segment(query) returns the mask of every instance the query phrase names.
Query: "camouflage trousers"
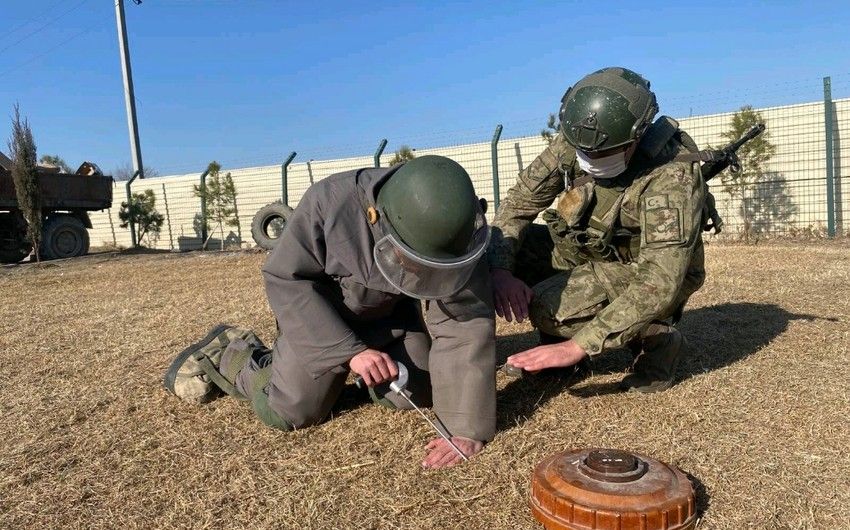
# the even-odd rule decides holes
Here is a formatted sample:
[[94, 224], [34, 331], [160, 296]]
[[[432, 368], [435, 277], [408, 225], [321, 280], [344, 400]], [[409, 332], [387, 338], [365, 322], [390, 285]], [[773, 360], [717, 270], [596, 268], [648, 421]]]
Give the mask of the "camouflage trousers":
[[[546, 225], [531, 224], [516, 258], [515, 275], [532, 288], [534, 295], [529, 310], [529, 316], [533, 325], [543, 333], [561, 338], [571, 338], [602, 309], [626, 290], [636, 275], [638, 269], [635, 265], [616, 262], [587, 262], [574, 266], [559, 256]], [[627, 335], [638, 334], [642, 329], [626, 330]]]
[[[283, 336], [279, 336], [270, 355], [263, 355], [270, 351], [261, 347], [250, 356], [236, 377], [235, 385], [238, 391], [250, 399], [259, 418], [269, 426], [284, 429], [305, 427], [318, 424], [327, 418], [341, 393], [349, 373], [347, 366], [339, 366], [317, 378], [313, 378], [304, 367], [302, 361]], [[384, 352], [407, 367], [409, 372], [408, 394], [418, 406], [430, 406], [432, 401], [428, 362], [431, 340], [422, 316], [420, 303], [412, 299], [400, 302], [390, 317], [368, 322], [348, 322], [354, 331], [370, 347]], [[389, 390], [389, 384], [376, 386], [371, 392], [373, 399], [387, 406], [406, 409], [411, 408], [407, 401]], [[240, 354], [228, 348], [222, 356], [222, 366], [228, 366], [231, 357]]]

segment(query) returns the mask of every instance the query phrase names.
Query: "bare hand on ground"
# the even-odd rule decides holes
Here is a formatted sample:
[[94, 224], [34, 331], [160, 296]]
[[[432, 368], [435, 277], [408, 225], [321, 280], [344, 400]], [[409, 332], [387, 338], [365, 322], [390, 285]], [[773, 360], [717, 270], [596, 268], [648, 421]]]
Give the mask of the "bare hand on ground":
[[528, 307], [534, 292], [522, 281], [517, 278], [509, 271], [505, 269], [495, 268], [491, 270], [495, 308], [497, 315], [510, 322], [515, 318], [517, 322], [522, 322], [528, 315]]
[[[426, 469], [439, 469], [454, 466], [464, 461], [447, 441], [439, 436], [431, 440], [425, 447], [426, 453], [425, 459], [422, 462], [422, 467]], [[469, 458], [477, 454], [482, 450], [484, 446], [483, 442], [463, 437], [455, 436], [451, 438], [454, 444]]]
[[586, 351], [573, 340], [569, 340], [561, 343], [539, 346], [508, 357], [507, 364], [533, 373], [547, 368], [566, 367], [574, 365], [587, 356]]
[[366, 349], [353, 357], [349, 362], [350, 369], [363, 378], [363, 380], [367, 386], [373, 387], [385, 382], [389, 382], [395, 380], [398, 375], [398, 369], [396, 363], [388, 354], [372, 349]]

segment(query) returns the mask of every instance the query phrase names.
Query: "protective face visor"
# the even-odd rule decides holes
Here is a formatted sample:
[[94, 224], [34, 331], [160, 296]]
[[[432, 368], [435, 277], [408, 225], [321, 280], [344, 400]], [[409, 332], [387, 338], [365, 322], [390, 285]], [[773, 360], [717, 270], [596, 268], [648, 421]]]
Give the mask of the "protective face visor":
[[378, 221], [384, 235], [375, 245], [373, 251], [374, 260], [383, 276], [397, 289], [408, 296], [423, 300], [447, 298], [459, 292], [467, 283], [488, 245], [490, 237], [490, 230], [480, 203], [476, 200], [476, 212], [473, 233], [465, 254], [456, 258], [448, 259], [441, 259], [425, 256], [417, 252], [403, 242], [385, 220], [386, 216], [382, 211]]

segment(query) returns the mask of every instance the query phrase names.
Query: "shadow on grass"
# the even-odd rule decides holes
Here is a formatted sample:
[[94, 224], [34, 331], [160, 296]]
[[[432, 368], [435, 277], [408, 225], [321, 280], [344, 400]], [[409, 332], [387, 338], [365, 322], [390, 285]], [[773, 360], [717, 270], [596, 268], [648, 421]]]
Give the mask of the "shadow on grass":
[[[722, 304], [686, 311], [678, 327], [688, 340], [688, 349], [678, 371], [677, 383], [732, 364], [745, 358], [760, 350], [786, 330], [791, 320], [812, 320], [824, 317], [791, 313], [774, 304], [746, 303], [747, 302]], [[620, 349], [604, 353], [593, 360], [591, 372], [576, 373], [563, 371], [522, 378], [510, 382], [498, 395], [498, 430], [505, 430], [522, 424], [533, 414], [534, 410], [565, 390], [578, 397], [593, 397], [621, 392], [616, 382], [593, 384], [574, 389], [569, 388], [590, 375], [618, 373], [629, 369], [633, 358], [628, 351]], [[497, 357], [502, 364], [509, 355], [537, 345], [536, 331], [500, 338], [497, 342]]]
[[[511, 381], [497, 394], [497, 431], [506, 430], [522, 424], [533, 414], [536, 409], [571, 386], [597, 371], [585, 365], [584, 369], [569, 368], [546, 370], [536, 374], [526, 374], [522, 377]], [[507, 357], [515, 353], [537, 346], [540, 340], [537, 330], [523, 333], [497, 337], [496, 348], [497, 366], [503, 365], [506, 361]]]
[[707, 491], [707, 489], [702, 481], [695, 476], [688, 472], [683, 471], [693, 486], [695, 495], [697, 519], [701, 519], [710, 507], [710, 496]]
[[356, 410], [367, 405], [374, 405], [368, 393], [365, 389], [358, 388], [355, 384], [346, 384], [343, 388], [338, 398], [331, 411], [329, 418], [336, 417]]

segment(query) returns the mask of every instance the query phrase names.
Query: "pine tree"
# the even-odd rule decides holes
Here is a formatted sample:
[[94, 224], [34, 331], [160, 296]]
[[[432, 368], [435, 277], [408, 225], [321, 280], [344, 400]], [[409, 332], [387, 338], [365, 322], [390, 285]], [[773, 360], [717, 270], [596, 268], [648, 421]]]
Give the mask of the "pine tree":
[[56, 155], [43, 155], [39, 160], [39, 164], [54, 166], [59, 168], [64, 173], [68, 174], [72, 173], [72, 169], [60, 156]]
[[[748, 241], [753, 229], [752, 212], [746, 195], [760, 182], [764, 181], [766, 176], [766, 170], [765, 166], [775, 153], [775, 147], [769, 140], [769, 133], [765, 131], [754, 139], [744, 144], [737, 152], [741, 165], [741, 171], [735, 174], [728, 170], [720, 174], [721, 181], [725, 191], [732, 197], [740, 199], [740, 212], [744, 223], [743, 232], [744, 239]], [[720, 135], [726, 140], [730, 142], [737, 140], [755, 125], [765, 122], [762, 115], [750, 106], [745, 106], [733, 115], [729, 129]]]
[[557, 122], [557, 119], [555, 114], [550, 113], [548, 118], [546, 127], [542, 129], [540, 133], [542, 138], [548, 143], [546, 144], [551, 144], [559, 132], [560, 123]]
[[158, 235], [164, 222], [164, 216], [155, 210], [155, 204], [156, 198], [152, 189], [148, 189], [143, 192], [132, 194], [130, 202], [122, 201], [119, 212], [120, 226], [126, 229], [132, 219], [138, 233], [137, 246], [141, 246], [141, 241], [147, 234], [150, 240], [151, 235]]
[[414, 159], [415, 155], [411, 147], [406, 145], [402, 145], [399, 149], [395, 151], [393, 158], [389, 162], [389, 168], [409, 161]]
[[12, 135], [8, 143], [11, 158], [13, 162], [12, 176], [19, 208], [28, 224], [27, 235], [34, 249], [37, 261], [40, 261], [39, 248], [42, 229], [41, 199], [40, 194], [37, 167], [37, 151], [30, 126], [27, 119], [21, 119], [19, 106], [15, 104], [14, 109], [14, 116], [12, 122]]
[[236, 208], [236, 201], [237, 193], [233, 179], [229, 171], [223, 178], [220, 173], [221, 165], [214, 161], [209, 164], [207, 169], [208, 173], [205, 189], [201, 189], [200, 185], [194, 185], [194, 194], [203, 200], [206, 206], [206, 218], [202, 220], [210, 232], [208, 238], [202, 245], [205, 250], [209, 240], [215, 232], [210, 230], [210, 225], [214, 223], [217, 227], [220, 234], [220, 249], [224, 251], [224, 242], [225, 238], [224, 231], [224, 226], [239, 227], [240, 225]]

